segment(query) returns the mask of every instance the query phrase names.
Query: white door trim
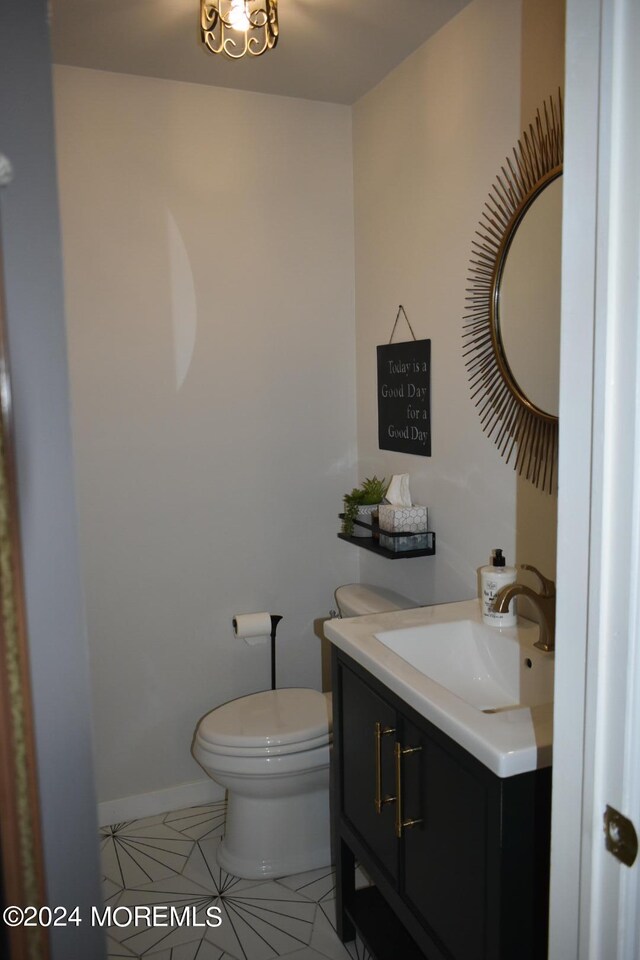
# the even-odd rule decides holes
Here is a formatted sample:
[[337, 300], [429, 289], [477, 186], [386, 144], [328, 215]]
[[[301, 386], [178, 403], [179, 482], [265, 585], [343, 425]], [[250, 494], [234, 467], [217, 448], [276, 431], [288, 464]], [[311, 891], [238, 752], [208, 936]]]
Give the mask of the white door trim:
[[638, 866], [624, 867], [604, 848], [602, 816], [607, 802], [640, 824], [640, 610], [640, 362], [639, 337], [640, 213], [640, 8], [636, 0], [568, 0], [563, 282], [558, 573], [558, 628], [553, 801], [550, 960], [636, 960], [640, 953], [638, 922]]
[[583, 755], [589, 584], [589, 565], [594, 338], [598, 110], [599, 86], [600, 0], [567, 0], [563, 209], [563, 238], [558, 517], [556, 660], [550, 916], [550, 960], [573, 960], [578, 957], [579, 897], [581, 871]]
[[640, 934], [637, 923], [638, 863], [628, 869], [605, 850], [602, 818], [607, 803], [640, 824], [640, 782], [637, 771], [640, 742], [640, 730], [637, 724], [640, 705], [638, 606], [640, 558], [640, 419], [639, 415], [640, 373], [639, 332], [640, 206], [640, 9], [636, 0], [608, 0], [602, 8], [600, 91], [599, 155], [595, 321], [596, 331], [591, 559], [592, 570], [587, 658], [587, 692], [585, 718], [585, 778], [583, 790], [584, 849], [581, 886], [579, 957], [637, 960]]

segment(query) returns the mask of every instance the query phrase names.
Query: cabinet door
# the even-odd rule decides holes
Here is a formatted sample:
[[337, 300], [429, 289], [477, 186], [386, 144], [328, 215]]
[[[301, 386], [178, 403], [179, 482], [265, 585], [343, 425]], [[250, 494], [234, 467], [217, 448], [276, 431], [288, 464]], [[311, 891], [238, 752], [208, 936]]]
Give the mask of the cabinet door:
[[[394, 831], [394, 814], [395, 802], [385, 802], [377, 813], [375, 801], [377, 793], [383, 800], [394, 794], [395, 784], [393, 754], [395, 741], [396, 714], [394, 709], [348, 669], [343, 667], [341, 672], [342, 692], [341, 754], [342, 758], [342, 812], [393, 881], [397, 880], [398, 846]], [[380, 724], [380, 736], [376, 739], [376, 724]]]
[[404, 832], [404, 895], [447, 951], [457, 960], [480, 960], [485, 957], [486, 865], [486, 791], [484, 786], [455, 758], [411, 724], [405, 722], [403, 730], [403, 747], [421, 746], [421, 751], [402, 757], [403, 820], [417, 819], [422, 821]]

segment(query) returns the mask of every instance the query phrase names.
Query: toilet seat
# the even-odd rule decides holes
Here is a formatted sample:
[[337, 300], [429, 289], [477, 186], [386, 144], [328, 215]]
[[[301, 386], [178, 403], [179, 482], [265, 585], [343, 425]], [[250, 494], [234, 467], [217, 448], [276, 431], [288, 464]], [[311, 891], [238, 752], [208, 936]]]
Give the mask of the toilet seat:
[[231, 701], [213, 710], [201, 720], [197, 733], [198, 745], [208, 752], [226, 756], [281, 756], [319, 748], [331, 741], [331, 704], [327, 696], [314, 690], [303, 688], [285, 688], [257, 693]]

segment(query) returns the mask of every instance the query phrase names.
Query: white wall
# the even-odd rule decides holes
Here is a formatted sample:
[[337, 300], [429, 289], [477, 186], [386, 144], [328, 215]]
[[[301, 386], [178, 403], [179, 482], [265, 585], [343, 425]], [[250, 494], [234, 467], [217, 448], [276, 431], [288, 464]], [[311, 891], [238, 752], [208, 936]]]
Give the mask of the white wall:
[[320, 686], [320, 652], [312, 621], [329, 610], [335, 585], [357, 577], [357, 556], [336, 538], [341, 495], [355, 480], [354, 294], [351, 117], [347, 107], [62, 67], [55, 70], [57, 137], [81, 544], [92, 660], [99, 798], [104, 801], [168, 788], [204, 777], [188, 752], [197, 718], [223, 701], [269, 686], [268, 649], [232, 639], [232, 614], [266, 609], [285, 615], [279, 631], [279, 684]]
[[[386, 582], [418, 600], [439, 603], [474, 596], [477, 588], [476, 569], [487, 561], [491, 548], [504, 547], [509, 562], [514, 560], [516, 537], [516, 480], [511, 465], [506, 466], [493, 442], [485, 437], [472, 402], [462, 355], [462, 326], [471, 242], [492, 181], [520, 133], [520, 57], [521, 3], [514, 0], [475, 0], [354, 107], [354, 134], [358, 412], [358, 445], [361, 476], [410, 473], [413, 501], [429, 505], [431, 526], [437, 533], [437, 557], [389, 562], [371, 555], [362, 556], [361, 579]], [[417, 337], [432, 340], [432, 455], [429, 459], [378, 450], [376, 390], [376, 345], [388, 342], [399, 302], [404, 305]], [[405, 323], [394, 340], [411, 338]]]
[[[59, 160], [82, 550], [92, 652], [100, 800], [166, 789], [201, 777], [186, 748], [199, 715], [225, 700], [267, 685], [268, 653], [232, 640], [230, 621], [233, 613], [266, 608], [286, 614], [280, 629], [280, 683], [319, 685], [319, 648], [311, 622], [329, 609], [335, 584], [359, 578], [392, 586], [425, 603], [474, 596], [477, 569], [497, 545], [512, 559], [537, 562], [553, 576], [556, 502], [521, 484], [482, 429], [469, 395], [461, 337], [471, 243], [490, 185], [522, 129], [524, 105], [556, 90], [562, 0], [475, 0], [353, 108], [353, 158], [351, 154], [351, 111], [346, 107], [62, 67], [56, 71]], [[378, 450], [375, 347], [388, 341], [398, 304], [403, 302], [418, 336], [432, 339], [432, 458], [420, 458]], [[389, 562], [337, 541], [335, 514], [354, 479], [409, 471], [414, 499], [428, 505], [439, 548], [435, 558]], [[357, 346], [354, 350], [354, 269]], [[354, 372], [357, 368], [357, 435]]]

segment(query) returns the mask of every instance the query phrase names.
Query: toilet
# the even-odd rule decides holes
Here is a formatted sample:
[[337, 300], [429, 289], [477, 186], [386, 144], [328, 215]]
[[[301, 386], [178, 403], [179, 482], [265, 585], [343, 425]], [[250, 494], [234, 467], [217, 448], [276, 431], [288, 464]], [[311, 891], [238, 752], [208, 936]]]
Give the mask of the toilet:
[[[227, 789], [227, 814], [224, 838], [217, 848], [218, 863], [228, 874], [247, 879], [286, 876], [328, 866], [332, 861], [330, 839], [329, 802], [329, 771], [331, 736], [331, 695], [305, 688], [282, 688], [252, 694], [226, 703], [212, 710], [198, 724], [192, 749], [193, 755], [211, 779]], [[392, 591], [365, 584], [350, 584], [337, 588], [335, 595], [341, 616], [355, 616], [413, 607], [416, 603]]]

